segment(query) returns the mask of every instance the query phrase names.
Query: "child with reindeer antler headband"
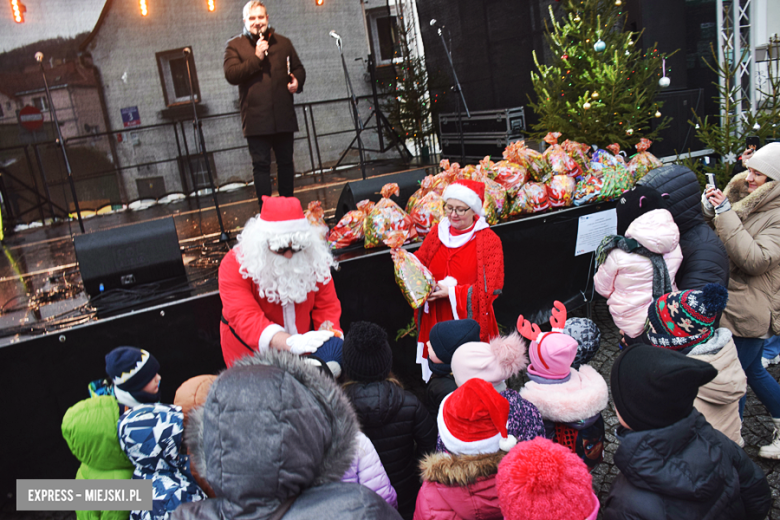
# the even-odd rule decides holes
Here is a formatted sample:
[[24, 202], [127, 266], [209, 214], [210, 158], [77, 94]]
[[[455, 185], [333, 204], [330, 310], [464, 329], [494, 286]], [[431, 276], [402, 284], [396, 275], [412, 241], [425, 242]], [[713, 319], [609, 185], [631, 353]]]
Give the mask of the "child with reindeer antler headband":
[[569, 448], [583, 459], [591, 470], [603, 459], [604, 422], [600, 412], [608, 406], [608, 389], [605, 380], [593, 368], [586, 364], [577, 369], [570, 367], [577, 356], [578, 342], [562, 332], [566, 321], [566, 307], [560, 302], [555, 300], [550, 321], [552, 332], [542, 332], [538, 325], [531, 323], [520, 314], [517, 323], [517, 328], [521, 335], [531, 341], [529, 348], [530, 364], [526, 370], [530, 379], [520, 391], [522, 397], [536, 406], [544, 421], [546, 437]]

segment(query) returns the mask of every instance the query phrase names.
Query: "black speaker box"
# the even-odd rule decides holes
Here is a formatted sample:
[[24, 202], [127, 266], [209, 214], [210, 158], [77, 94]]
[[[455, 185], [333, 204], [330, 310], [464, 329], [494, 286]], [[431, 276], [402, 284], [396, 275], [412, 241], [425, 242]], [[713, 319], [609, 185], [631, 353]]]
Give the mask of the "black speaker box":
[[160, 281], [186, 277], [173, 216], [169, 217], [108, 230], [76, 236], [74, 240], [75, 251], [85, 290], [91, 296], [95, 296], [105, 290], [130, 287]]
[[336, 221], [338, 221], [349, 211], [357, 209], [356, 203], [366, 198], [377, 203], [381, 198], [381, 188], [387, 183], [398, 183], [401, 195], [390, 197], [404, 209], [409, 198], [420, 186], [420, 181], [431, 173], [423, 168], [379, 177], [375, 177], [364, 180], [348, 182], [344, 187], [338, 201], [335, 214]]

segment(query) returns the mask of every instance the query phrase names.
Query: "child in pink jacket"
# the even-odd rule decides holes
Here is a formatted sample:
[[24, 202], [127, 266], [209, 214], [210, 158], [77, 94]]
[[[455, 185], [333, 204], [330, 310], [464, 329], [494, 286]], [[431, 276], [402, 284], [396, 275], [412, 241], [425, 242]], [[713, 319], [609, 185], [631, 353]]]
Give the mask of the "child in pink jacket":
[[599, 294], [607, 298], [610, 312], [617, 327], [629, 338], [634, 339], [643, 332], [647, 316], [647, 309], [655, 297], [677, 290], [674, 280], [683, 258], [679, 242], [680, 232], [671, 214], [666, 208], [666, 199], [654, 189], [640, 185], [624, 193], [617, 204], [617, 236], [607, 237], [598, 248], [597, 255], [598, 270], [594, 278], [594, 285]]
[[427, 456], [420, 464], [423, 482], [417, 498], [414, 520], [451, 520], [455, 518], [466, 520], [503, 520], [499, 505], [496, 484], [497, 467], [504, 456], [518, 442], [513, 436], [508, 434], [506, 425], [509, 413], [509, 402], [496, 391], [490, 383], [476, 378], [470, 379], [442, 401], [437, 420], [440, 434], [448, 453], [438, 452]]

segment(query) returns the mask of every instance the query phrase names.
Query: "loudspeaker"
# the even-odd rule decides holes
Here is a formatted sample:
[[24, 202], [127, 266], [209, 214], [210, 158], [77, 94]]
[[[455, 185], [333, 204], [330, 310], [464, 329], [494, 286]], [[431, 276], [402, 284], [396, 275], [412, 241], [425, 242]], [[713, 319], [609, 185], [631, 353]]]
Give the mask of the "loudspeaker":
[[400, 190], [400, 196], [391, 198], [403, 208], [412, 194], [420, 187], [420, 181], [429, 174], [426, 168], [379, 176], [358, 181], [348, 182], [344, 187], [338, 201], [335, 214], [336, 221], [340, 220], [346, 212], [357, 209], [356, 203], [366, 198], [377, 203], [381, 198], [381, 188], [387, 183], [398, 183]]
[[127, 288], [137, 285], [178, 278], [186, 278], [186, 276], [173, 217], [169, 217], [108, 230], [76, 236], [74, 240], [75, 251], [85, 290], [90, 296], [94, 296], [106, 290], [117, 288]]

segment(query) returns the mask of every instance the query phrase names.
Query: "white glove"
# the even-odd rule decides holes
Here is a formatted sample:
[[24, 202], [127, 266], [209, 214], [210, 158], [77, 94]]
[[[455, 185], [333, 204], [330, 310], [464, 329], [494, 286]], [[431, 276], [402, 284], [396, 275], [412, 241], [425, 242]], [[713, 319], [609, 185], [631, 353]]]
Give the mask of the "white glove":
[[286, 339], [286, 343], [290, 348], [290, 352], [297, 355], [316, 352], [318, 348], [322, 346], [325, 341], [334, 336], [333, 331], [311, 331], [304, 334], [299, 334], [293, 335]]

